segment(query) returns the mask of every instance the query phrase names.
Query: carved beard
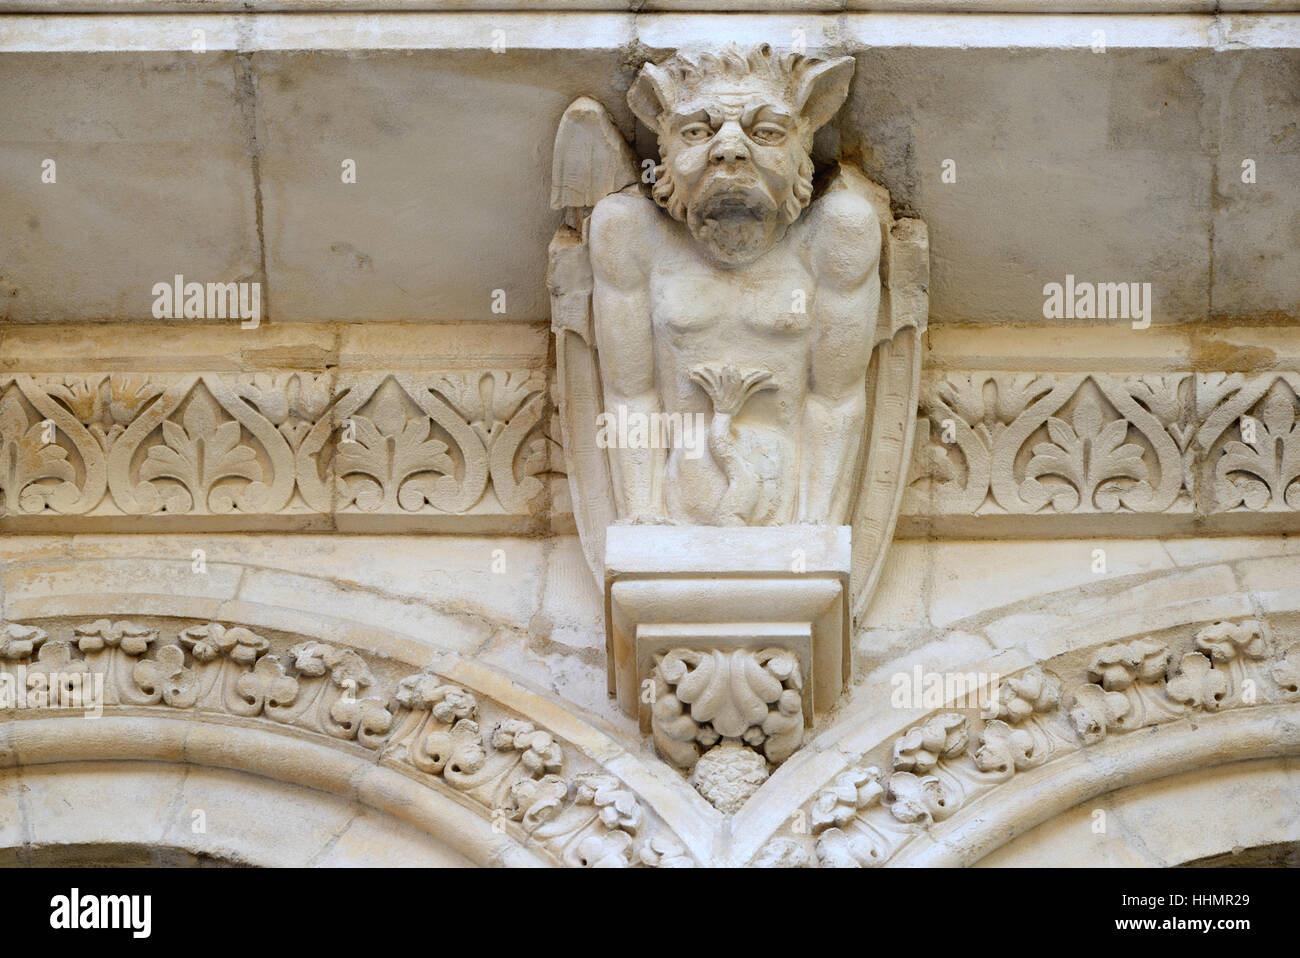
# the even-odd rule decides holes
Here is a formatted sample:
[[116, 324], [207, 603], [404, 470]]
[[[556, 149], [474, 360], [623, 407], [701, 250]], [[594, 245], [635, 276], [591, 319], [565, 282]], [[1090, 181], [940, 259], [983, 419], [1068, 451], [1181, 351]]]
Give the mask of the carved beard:
[[706, 176], [694, 194], [685, 197], [667, 163], [656, 166], [653, 198], [674, 218], [685, 223], [692, 235], [718, 263], [728, 267], [748, 264], [772, 247], [807, 206], [812, 196], [813, 162], [806, 152], [801, 159], [797, 174], [787, 185], [784, 195], [776, 200], [762, 187], [757, 173], [743, 178]]

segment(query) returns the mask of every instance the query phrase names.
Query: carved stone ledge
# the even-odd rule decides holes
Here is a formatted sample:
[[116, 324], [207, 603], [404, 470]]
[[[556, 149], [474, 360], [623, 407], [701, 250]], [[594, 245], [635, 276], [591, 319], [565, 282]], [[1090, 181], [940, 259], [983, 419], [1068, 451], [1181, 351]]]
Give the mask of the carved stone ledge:
[[0, 477], [0, 529], [39, 532], [120, 528], [119, 519], [131, 517], [134, 528], [279, 529], [526, 531], [545, 526], [551, 506], [551, 485], [562, 487], [562, 454], [550, 431], [551, 411], [546, 373], [537, 370], [457, 369], [431, 373], [279, 370], [265, 372], [0, 374], [0, 449], [14, 466]]
[[[475, 533], [573, 531], [566, 469], [545, 369], [436, 367], [427, 372], [282, 368], [256, 372], [109, 371], [85, 365], [59, 373], [0, 372], [0, 446], [9, 451], [16, 469], [0, 477], [0, 530], [23, 532], [110, 531], [129, 516], [133, 529], [428, 531]], [[911, 470], [899, 520], [899, 533], [978, 536], [1023, 529], [1042, 535], [1218, 533], [1247, 534], [1300, 528], [1300, 373], [1033, 373], [994, 371], [923, 376]], [[192, 457], [200, 444], [211, 452], [197, 472]]]
[[930, 375], [923, 383], [913, 460], [899, 528], [908, 533], [982, 534], [1042, 520], [1038, 530], [1167, 534], [1184, 530], [1250, 532], [1300, 528], [1300, 373], [1199, 373], [1185, 372], [1156, 374], [971, 372]]

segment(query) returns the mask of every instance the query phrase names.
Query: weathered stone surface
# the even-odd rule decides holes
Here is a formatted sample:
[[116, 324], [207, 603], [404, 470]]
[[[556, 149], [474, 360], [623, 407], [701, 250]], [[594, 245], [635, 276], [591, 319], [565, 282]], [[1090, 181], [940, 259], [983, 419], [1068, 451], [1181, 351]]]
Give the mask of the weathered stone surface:
[[[206, 53], [191, 52], [193, 21], [178, 13], [149, 22], [100, 15], [92, 28], [53, 16], [5, 17], [0, 43], [11, 78], [0, 124], [23, 133], [8, 138], [4, 218], [23, 227], [6, 233], [4, 283], [13, 290], [3, 313], [15, 321], [145, 318], [152, 284], [179, 272], [206, 281], [263, 278], [269, 317], [296, 320], [544, 320], [545, 241], [554, 227], [547, 203], [551, 136], [564, 107], [582, 92], [599, 97], [629, 139], [638, 132], [620, 100], [638, 65], [624, 50], [665, 51], [719, 41], [789, 43], [797, 28], [812, 51], [855, 57], [857, 74], [889, 81], [857, 84], [834, 140], [890, 191], [899, 207], [927, 221], [936, 240], [932, 324], [1044, 322], [1042, 286], [1071, 274], [1082, 280], [1151, 282], [1155, 293], [1154, 323], [1269, 322], [1295, 313], [1298, 303], [1294, 190], [1296, 31], [1286, 2], [1262, 7], [1275, 13], [1196, 15], [1197, 3], [1180, 4], [1181, 15], [1143, 17], [1103, 3], [1101, 18], [962, 16], [958, 31], [943, 14], [801, 13], [742, 18], [697, 14], [568, 13], [262, 14], [252, 28], [236, 15], [204, 17]], [[141, 261], [101, 235], [119, 202], [150, 259]], [[40, 185], [40, 162], [53, 150], [67, 158], [57, 187]], [[135, 194], [121, 188], [146, 169], [171, 187]], [[20, 243], [54, 241], [59, 254], [29, 261]], [[132, 108], [127, 126], [97, 105], [114, 101]], [[119, 88], [143, 72], [154, 82], [131, 96]], [[76, 207], [100, 191], [117, 194], [108, 207]], [[358, 160], [357, 183], [341, 183], [341, 163]], [[210, 241], [176, 247], [200, 222]], [[1256, 183], [1240, 182], [1244, 159], [1257, 161]], [[1068, 90], [1066, 110], [1038, 90]], [[506, 313], [492, 312], [495, 289], [506, 291]], [[942, 182], [944, 160], [956, 162], [956, 183]], [[492, 54], [493, 30], [503, 30], [504, 53]], [[652, 156], [653, 139], [641, 132], [639, 155]]]
[[[1150, 866], [1294, 861], [1300, 818], [1300, 299], [1296, 201], [1300, 25], [1296, 0], [855, 0], [591, 2], [415, 0], [258, 0], [250, 4], [84, 0], [0, 0], [0, 616], [0, 864], [607, 867]], [[639, 456], [597, 442], [595, 414], [628, 403], [705, 418], [700, 458]]]

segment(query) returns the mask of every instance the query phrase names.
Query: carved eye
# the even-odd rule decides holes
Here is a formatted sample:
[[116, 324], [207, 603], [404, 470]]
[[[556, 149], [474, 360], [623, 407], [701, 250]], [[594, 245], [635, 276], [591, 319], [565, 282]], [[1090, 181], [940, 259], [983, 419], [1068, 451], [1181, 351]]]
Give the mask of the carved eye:
[[703, 123], [694, 123], [685, 127], [680, 131], [682, 136], [687, 142], [694, 143], [701, 143], [706, 141], [712, 137], [712, 129], [707, 125]]
[[759, 144], [770, 145], [780, 144], [787, 135], [785, 130], [773, 124], [761, 124], [752, 129], [751, 136]]

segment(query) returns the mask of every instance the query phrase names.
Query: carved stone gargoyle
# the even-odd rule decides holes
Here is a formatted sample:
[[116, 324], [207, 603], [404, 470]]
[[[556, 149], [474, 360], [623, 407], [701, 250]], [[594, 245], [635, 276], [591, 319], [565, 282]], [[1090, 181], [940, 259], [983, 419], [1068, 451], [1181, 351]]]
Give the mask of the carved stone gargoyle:
[[892, 216], [888, 193], [847, 162], [817, 172], [811, 154], [814, 133], [834, 116], [848, 95], [855, 60], [777, 54], [763, 44], [747, 52], [680, 54], [642, 68], [627, 96], [633, 113], [659, 137], [660, 161], [647, 176], [606, 110], [592, 98], [579, 98], [563, 114], [555, 142], [552, 205], [566, 215], [551, 244], [549, 280], [557, 353], [560, 414], [577, 526], [589, 565], [606, 596], [611, 693], [654, 734], [662, 756], [686, 769], [714, 750], [728, 768], [754, 763], [734, 751], [744, 747], [775, 765], [797, 747], [804, 722], [833, 705], [849, 678], [848, 631], [869, 600], [895, 523], [910, 453], [928, 298], [928, 246], [924, 223]]

